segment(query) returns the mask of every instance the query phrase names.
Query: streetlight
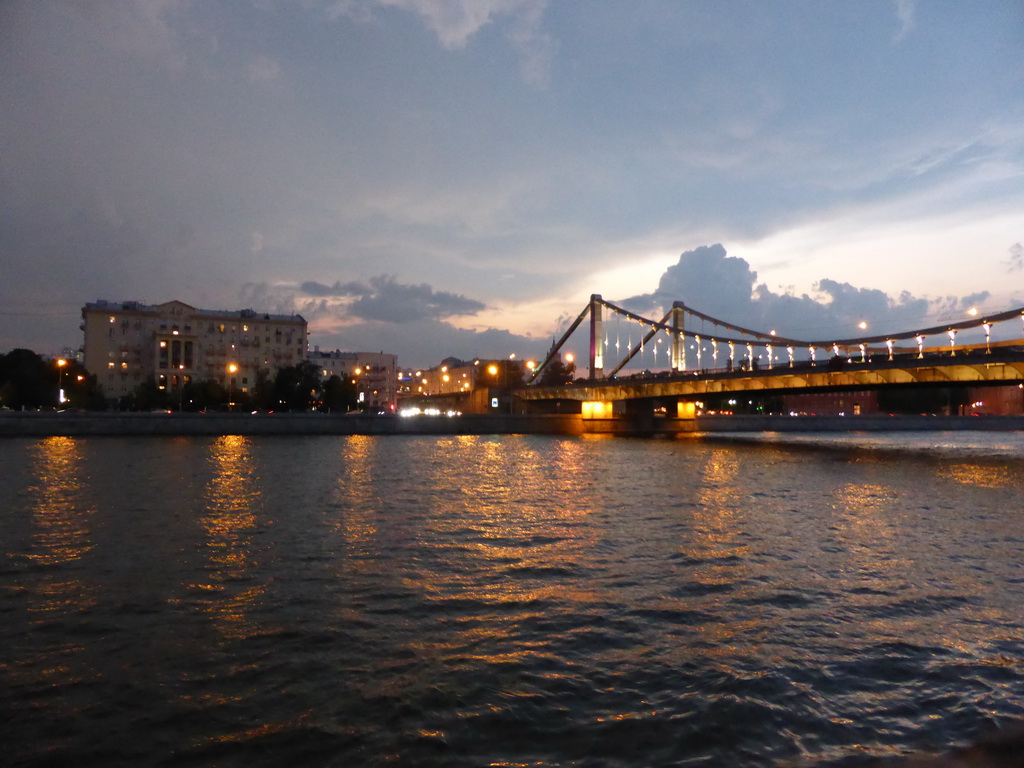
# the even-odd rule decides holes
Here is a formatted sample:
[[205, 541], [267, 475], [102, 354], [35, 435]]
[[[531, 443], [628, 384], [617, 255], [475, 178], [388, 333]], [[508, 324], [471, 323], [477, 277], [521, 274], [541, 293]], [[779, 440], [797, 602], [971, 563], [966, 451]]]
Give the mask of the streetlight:
[[56, 361], [58, 368], [58, 407], [62, 406], [66, 401], [65, 395], [62, 382], [63, 378], [64, 367], [67, 366], [68, 362], [65, 358], [61, 358]]
[[227, 365], [227, 371], [231, 376], [228, 380], [228, 390], [229, 400], [228, 405], [230, 411], [232, 409], [233, 403], [234, 374], [239, 370], [238, 365], [232, 362]]

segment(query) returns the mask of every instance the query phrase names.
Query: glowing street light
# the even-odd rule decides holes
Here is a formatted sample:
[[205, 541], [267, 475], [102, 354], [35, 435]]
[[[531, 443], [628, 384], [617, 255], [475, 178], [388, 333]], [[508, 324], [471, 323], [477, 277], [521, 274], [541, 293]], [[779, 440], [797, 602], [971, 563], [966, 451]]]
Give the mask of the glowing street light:
[[66, 359], [61, 358], [56, 361], [58, 368], [58, 407], [64, 404], [66, 400], [62, 382], [64, 369], [68, 362]]
[[228, 390], [229, 400], [228, 404], [229, 410], [233, 405], [234, 373], [235, 375], [239, 369], [239, 366], [234, 362], [227, 364], [226, 369], [231, 378], [228, 379]]

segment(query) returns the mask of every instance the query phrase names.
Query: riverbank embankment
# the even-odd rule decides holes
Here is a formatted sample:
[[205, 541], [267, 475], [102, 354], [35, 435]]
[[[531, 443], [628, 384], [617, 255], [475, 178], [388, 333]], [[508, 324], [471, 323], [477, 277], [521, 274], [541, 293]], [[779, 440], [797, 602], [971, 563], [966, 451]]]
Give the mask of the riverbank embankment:
[[481, 434], [556, 434], [669, 435], [690, 433], [899, 431], [1024, 430], [1024, 416], [975, 417], [969, 416], [899, 416], [877, 415], [843, 416], [699, 416], [693, 420], [657, 418], [635, 421], [624, 418], [606, 419], [584, 419], [578, 414], [539, 415], [515, 414], [402, 417], [305, 413], [249, 414], [219, 413], [95, 413], [7, 412], [0, 414], [0, 437], [137, 435], [142, 436], [205, 435], [352, 435]]

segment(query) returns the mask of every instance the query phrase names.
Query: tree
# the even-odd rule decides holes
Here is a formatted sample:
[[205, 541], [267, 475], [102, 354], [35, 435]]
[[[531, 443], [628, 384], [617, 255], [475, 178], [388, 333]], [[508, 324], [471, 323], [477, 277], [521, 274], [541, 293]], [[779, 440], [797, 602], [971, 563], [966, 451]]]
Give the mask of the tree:
[[151, 377], [140, 382], [133, 390], [131, 394], [120, 399], [119, 406], [127, 410], [146, 411], [157, 409], [169, 409], [171, 405], [171, 395], [166, 389], [160, 389], [155, 379]]
[[559, 386], [572, 383], [575, 375], [576, 369], [574, 362], [567, 365], [562, 362], [560, 358], [556, 358], [547, 364], [541, 373], [539, 384], [543, 386]]
[[478, 379], [478, 387], [481, 383], [485, 387], [506, 389], [520, 387], [524, 385], [523, 366], [520, 361], [509, 359], [482, 363], [483, 370]]
[[[106, 407], [106, 403], [97, 387], [96, 377], [89, 374], [79, 362], [73, 359], [64, 360], [64, 365], [59, 365], [57, 360], [45, 360], [33, 351], [25, 349], [15, 349], [5, 355], [0, 355], [0, 407], [15, 409], [30, 408], [79, 408], [102, 409]], [[64, 389], [64, 403], [59, 402], [59, 389]]]
[[308, 360], [295, 365], [279, 369], [275, 378], [275, 385], [274, 389], [276, 400], [288, 410], [304, 411], [309, 409], [316, 400], [321, 387], [320, 368], [314, 363]]
[[342, 379], [337, 375], [332, 375], [323, 385], [322, 401], [325, 408], [330, 412], [344, 412], [354, 409], [358, 401], [358, 393], [355, 384], [349, 379]]
[[213, 408], [221, 408], [228, 401], [228, 392], [218, 381], [211, 379], [204, 380], [192, 380], [184, 384], [181, 394], [181, 401], [182, 409], [186, 411], [201, 411]]

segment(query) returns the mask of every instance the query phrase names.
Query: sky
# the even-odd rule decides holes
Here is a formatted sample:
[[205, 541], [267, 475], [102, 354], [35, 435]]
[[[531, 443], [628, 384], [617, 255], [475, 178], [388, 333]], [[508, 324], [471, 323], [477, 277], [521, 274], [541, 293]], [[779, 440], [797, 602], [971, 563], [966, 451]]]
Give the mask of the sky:
[[320, 349], [393, 352], [402, 366], [430, 366], [447, 357], [539, 356], [594, 293], [657, 316], [676, 299], [711, 315], [801, 339], [866, 320], [878, 333], [957, 318], [972, 305], [989, 312], [1024, 306], [1024, 5], [1018, 0], [860, 0], [851, 3], [810, 0], [242, 0], [220, 3], [197, 0], [4, 0], [0, 5], [0, 352], [21, 346], [47, 354], [82, 345], [80, 307], [98, 299], [303, 314]]

